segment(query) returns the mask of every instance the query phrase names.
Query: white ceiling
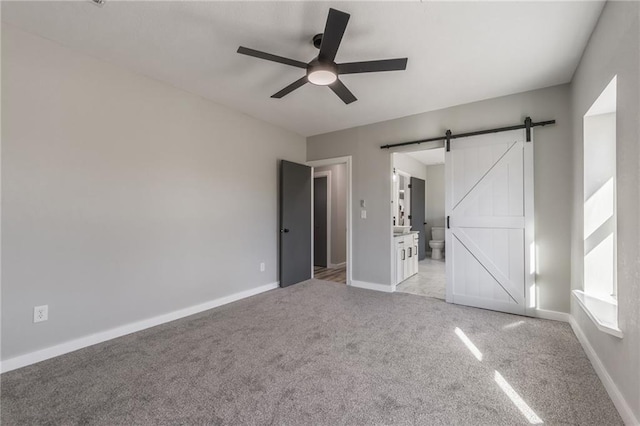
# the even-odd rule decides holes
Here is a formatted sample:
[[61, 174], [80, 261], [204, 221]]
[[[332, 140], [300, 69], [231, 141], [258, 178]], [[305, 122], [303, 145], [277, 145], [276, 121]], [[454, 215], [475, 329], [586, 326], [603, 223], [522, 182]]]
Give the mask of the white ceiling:
[[[2, 2], [2, 20], [90, 55], [125, 67], [306, 136], [352, 127], [480, 100], [569, 82], [603, 6], [603, 1], [545, 2], [149, 2], [118, 2], [110, 0], [101, 8], [87, 0], [75, 2]], [[409, 57], [407, 71], [342, 76], [342, 79], [359, 100], [346, 106], [328, 88], [307, 85], [280, 100], [269, 98], [273, 94], [305, 74], [303, 70], [236, 54], [240, 45], [304, 61], [312, 59], [318, 52], [311, 44], [312, 35], [323, 31], [329, 6], [350, 13], [351, 17], [336, 62], [346, 62], [401, 57]]]
[[445, 148], [438, 148], [432, 149], [412, 152], [402, 152], [412, 157], [422, 163], [428, 166], [431, 165], [444, 164], [445, 158]]

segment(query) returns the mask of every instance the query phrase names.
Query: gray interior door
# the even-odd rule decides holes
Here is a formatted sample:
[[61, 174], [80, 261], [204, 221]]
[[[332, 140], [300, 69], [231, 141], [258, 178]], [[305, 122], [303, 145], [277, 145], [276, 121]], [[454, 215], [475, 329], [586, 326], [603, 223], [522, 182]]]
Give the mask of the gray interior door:
[[411, 176], [410, 183], [411, 196], [410, 199], [410, 208], [411, 230], [414, 231], [419, 231], [419, 260], [422, 260], [426, 258], [426, 247], [425, 224], [425, 181]]
[[311, 228], [312, 178], [311, 167], [300, 164], [282, 160], [280, 168], [280, 266], [280, 286], [284, 287], [304, 281], [311, 278]]
[[327, 217], [327, 177], [316, 177], [314, 180], [314, 190], [313, 194], [314, 200], [314, 266], [327, 267]]

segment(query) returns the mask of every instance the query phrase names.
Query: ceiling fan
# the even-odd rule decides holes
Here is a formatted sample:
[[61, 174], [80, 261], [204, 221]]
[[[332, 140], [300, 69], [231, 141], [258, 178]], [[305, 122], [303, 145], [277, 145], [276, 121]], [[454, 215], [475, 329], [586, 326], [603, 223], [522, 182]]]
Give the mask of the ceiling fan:
[[275, 98], [281, 98], [304, 85], [308, 82], [316, 85], [328, 86], [346, 105], [358, 100], [341, 81], [338, 76], [344, 74], [365, 73], [387, 71], [406, 70], [407, 58], [390, 59], [336, 64], [334, 61], [348, 22], [350, 14], [330, 8], [324, 32], [313, 37], [313, 45], [320, 50], [318, 56], [307, 63], [240, 46], [237, 51], [238, 53], [295, 67], [305, 69], [307, 74], [270, 97]]

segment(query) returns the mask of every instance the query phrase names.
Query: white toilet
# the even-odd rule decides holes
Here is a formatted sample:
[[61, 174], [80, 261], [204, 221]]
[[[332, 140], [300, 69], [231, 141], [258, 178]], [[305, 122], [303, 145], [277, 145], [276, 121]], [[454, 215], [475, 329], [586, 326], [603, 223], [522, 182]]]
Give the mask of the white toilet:
[[433, 239], [429, 241], [429, 245], [432, 250], [431, 259], [442, 259], [443, 255], [443, 251], [445, 242], [445, 227], [432, 227], [432, 237]]

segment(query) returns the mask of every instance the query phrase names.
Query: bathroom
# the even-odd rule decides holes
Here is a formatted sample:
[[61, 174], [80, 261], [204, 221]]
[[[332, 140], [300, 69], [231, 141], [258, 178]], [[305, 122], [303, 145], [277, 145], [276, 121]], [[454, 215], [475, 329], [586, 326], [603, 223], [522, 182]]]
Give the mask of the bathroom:
[[395, 291], [414, 294], [441, 299], [445, 299], [446, 268], [445, 263], [445, 186], [444, 147], [426, 150], [409, 152], [400, 152], [392, 154], [393, 170], [392, 210], [393, 232], [393, 258]]

